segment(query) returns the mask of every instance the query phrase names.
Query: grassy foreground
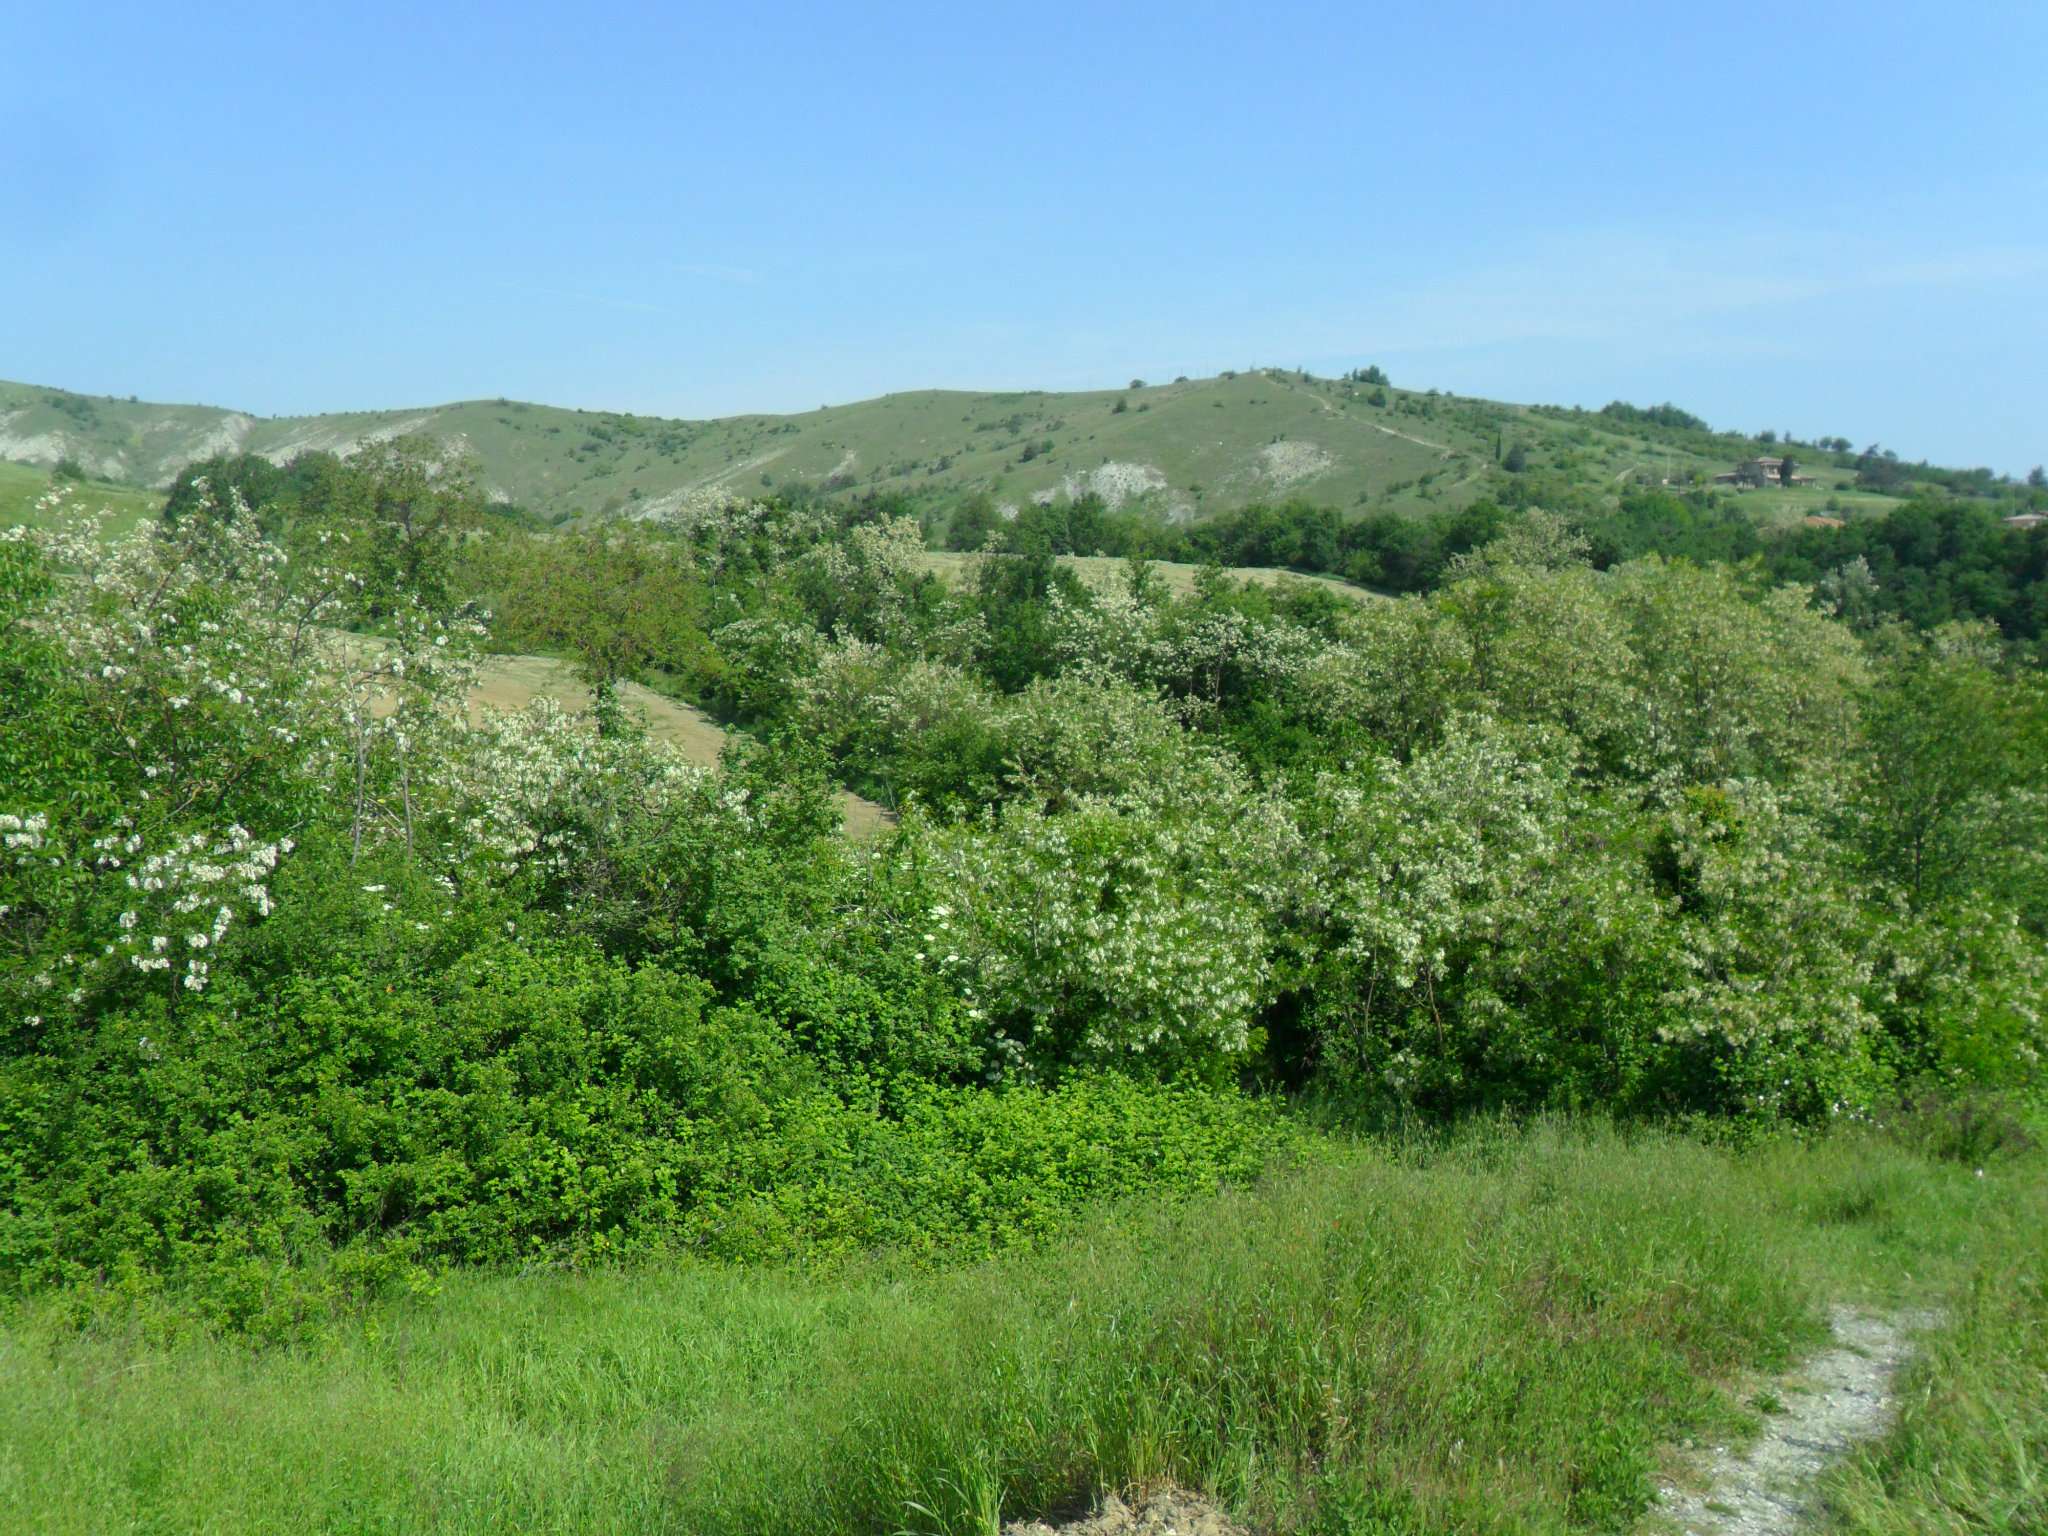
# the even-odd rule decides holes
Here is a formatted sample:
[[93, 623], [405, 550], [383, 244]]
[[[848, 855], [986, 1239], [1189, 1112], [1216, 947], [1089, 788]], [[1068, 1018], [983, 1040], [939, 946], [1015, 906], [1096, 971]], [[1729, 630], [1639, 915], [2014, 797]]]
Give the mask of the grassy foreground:
[[1132, 1481], [1169, 1475], [1278, 1530], [1384, 1532], [1626, 1530], [1643, 1515], [1665, 1446], [1740, 1431], [1746, 1410], [1725, 1387], [1742, 1369], [1780, 1364], [1820, 1337], [1823, 1298], [1951, 1300], [1961, 1322], [1894, 1441], [1848, 1470], [1840, 1497], [1855, 1530], [2028, 1529], [1943, 1515], [1963, 1455], [1976, 1504], [2017, 1506], [2013, 1478], [2041, 1471], [2045, 1187], [2036, 1156], [2007, 1157], [1979, 1175], [1872, 1132], [1726, 1151], [1675, 1137], [1552, 1125], [1471, 1131], [1442, 1146], [1336, 1146], [1311, 1168], [1170, 1212], [1113, 1210], [1054, 1249], [939, 1273], [878, 1264], [823, 1274], [688, 1266], [586, 1274], [452, 1275], [441, 1291], [339, 1321], [328, 1344], [289, 1351], [111, 1325], [67, 1326], [54, 1302], [17, 1310], [0, 1339], [0, 1524], [18, 1530], [977, 1532]]
[[1923, 1533], [1982, 1532], [2027, 1536], [2048, 1530], [2048, 1204], [2037, 1172], [2011, 1218], [1983, 1235], [1965, 1281], [1945, 1298], [1950, 1321], [1902, 1382], [1899, 1421], [1888, 1439], [1849, 1460], [1827, 1487], [1831, 1531], [1859, 1536], [1919, 1536]]

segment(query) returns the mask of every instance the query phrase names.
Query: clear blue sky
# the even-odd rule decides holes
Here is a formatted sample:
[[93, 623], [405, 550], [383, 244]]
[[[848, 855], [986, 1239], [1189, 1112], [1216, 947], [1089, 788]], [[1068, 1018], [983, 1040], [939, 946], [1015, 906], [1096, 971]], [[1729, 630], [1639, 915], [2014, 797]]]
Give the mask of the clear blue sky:
[[680, 415], [800, 408], [918, 386], [1092, 387], [1263, 362], [1332, 371], [1371, 359], [1405, 383], [1535, 402], [1678, 401], [1718, 424], [1880, 440], [1907, 455], [2021, 472], [2048, 452], [2048, 4], [2024, 3], [1252, 5], [618, 6], [358, 4], [0, 6], [10, 79], [0, 111], [0, 377], [280, 414], [498, 395]]

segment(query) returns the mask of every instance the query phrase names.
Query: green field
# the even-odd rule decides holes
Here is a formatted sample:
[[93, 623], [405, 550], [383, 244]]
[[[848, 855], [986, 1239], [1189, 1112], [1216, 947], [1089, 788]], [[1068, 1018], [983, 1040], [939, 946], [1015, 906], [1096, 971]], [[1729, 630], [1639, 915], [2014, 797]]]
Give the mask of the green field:
[[[89, 481], [71, 485], [68, 503], [71, 510], [111, 512], [109, 532], [124, 532], [156, 513], [162, 502], [161, 494], [131, 486]], [[32, 526], [50, 523], [54, 517], [39, 510], [39, 504], [51, 489], [52, 479], [46, 471], [23, 464], [0, 462], [0, 526], [28, 524]]]
[[1790, 526], [1809, 516], [1828, 516], [1851, 522], [1886, 515], [1900, 504], [1897, 498], [1855, 490], [1852, 476], [1844, 472], [1820, 477], [1822, 482], [1813, 486], [1757, 490], [1739, 494], [1738, 501], [1765, 528]]

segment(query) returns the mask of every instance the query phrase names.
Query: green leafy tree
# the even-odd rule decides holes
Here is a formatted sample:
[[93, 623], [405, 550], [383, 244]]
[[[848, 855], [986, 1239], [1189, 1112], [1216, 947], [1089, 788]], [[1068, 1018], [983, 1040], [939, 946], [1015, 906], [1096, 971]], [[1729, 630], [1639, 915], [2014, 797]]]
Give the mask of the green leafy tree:
[[572, 655], [591, 694], [600, 733], [614, 734], [624, 722], [617, 691], [621, 682], [645, 681], [651, 670], [659, 667], [684, 676], [694, 675], [708, 661], [709, 641], [703, 629], [705, 600], [681, 549], [649, 534], [603, 529], [527, 547], [509, 572], [501, 608], [501, 633], [525, 647]]
[[2047, 827], [2048, 693], [2037, 674], [2008, 675], [1994, 634], [1982, 626], [1951, 626], [1922, 637], [1897, 632], [1884, 636], [1882, 669], [1863, 706], [1855, 794], [1861, 848], [1871, 877], [1899, 886], [1914, 905], [1926, 908], [1975, 892], [2022, 904], [2037, 923], [2048, 921], [2042, 900], [2042, 834]]
[[485, 502], [468, 466], [432, 438], [409, 436], [366, 447], [350, 460], [315, 460], [296, 498], [306, 525], [299, 537], [341, 542], [359, 578], [362, 606], [372, 619], [387, 615], [401, 594], [432, 607], [447, 607], [455, 597], [450, 584], [458, 541], [481, 524]]

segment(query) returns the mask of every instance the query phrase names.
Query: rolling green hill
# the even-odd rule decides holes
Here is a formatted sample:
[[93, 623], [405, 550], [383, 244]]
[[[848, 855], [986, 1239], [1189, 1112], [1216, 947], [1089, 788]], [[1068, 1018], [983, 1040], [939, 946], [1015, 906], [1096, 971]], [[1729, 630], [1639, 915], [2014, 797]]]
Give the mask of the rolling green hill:
[[[833, 494], [887, 493], [936, 500], [983, 492], [1001, 505], [1095, 493], [1113, 505], [1143, 505], [1177, 521], [1289, 496], [1340, 507], [1415, 511], [1466, 506], [1503, 478], [1500, 458], [1520, 445], [1532, 474], [1562, 474], [1580, 487], [1711, 475], [1754, 447], [1741, 438], [1666, 432], [1593, 413], [1554, 411], [1266, 369], [1141, 388], [1086, 393], [915, 391], [796, 415], [686, 421], [495, 400], [402, 410], [267, 419], [216, 407], [160, 405], [0, 382], [0, 459], [47, 468], [68, 457], [94, 478], [135, 487], [165, 487], [185, 464], [222, 452], [253, 452], [280, 462], [311, 449], [346, 453], [407, 434], [425, 435], [470, 458], [490, 494], [555, 519], [662, 514], [700, 500], [803, 486]], [[1848, 471], [1816, 462], [1813, 488], [1754, 493], [1762, 521], [1797, 518], [1836, 494], [1888, 506], [1881, 498], [1854, 498]]]

